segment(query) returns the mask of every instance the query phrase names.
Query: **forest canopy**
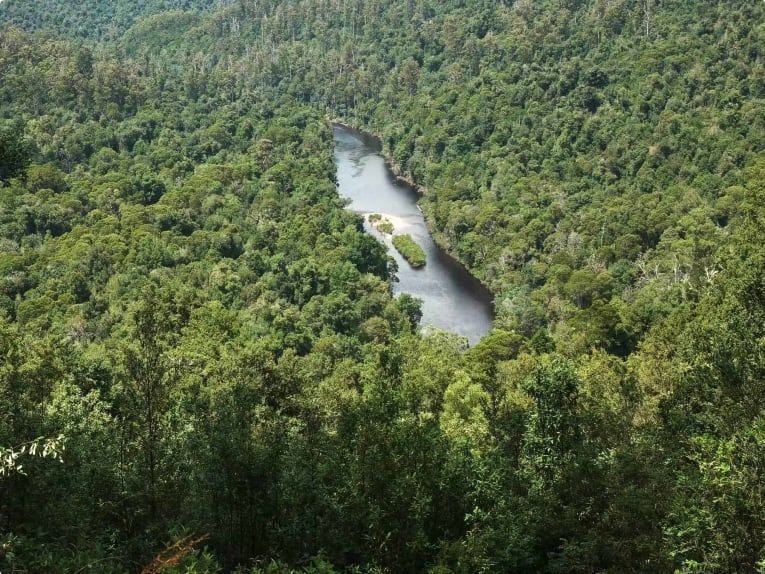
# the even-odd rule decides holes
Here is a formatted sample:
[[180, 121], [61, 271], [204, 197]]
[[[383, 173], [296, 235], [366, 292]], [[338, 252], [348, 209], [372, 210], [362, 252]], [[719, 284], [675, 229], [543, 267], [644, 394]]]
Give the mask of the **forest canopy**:
[[[760, 572], [765, 568], [763, 454], [765, 227], [765, 4], [674, 0], [404, 1], [65, 2], [4, 0], [0, 13], [0, 572], [134, 572], [458, 572]], [[391, 293], [391, 260], [337, 194], [331, 122], [338, 119], [378, 135], [393, 172], [419, 186], [434, 239], [493, 291], [497, 316], [493, 330], [472, 348], [455, 334], [419, 330], [420, 301]]]

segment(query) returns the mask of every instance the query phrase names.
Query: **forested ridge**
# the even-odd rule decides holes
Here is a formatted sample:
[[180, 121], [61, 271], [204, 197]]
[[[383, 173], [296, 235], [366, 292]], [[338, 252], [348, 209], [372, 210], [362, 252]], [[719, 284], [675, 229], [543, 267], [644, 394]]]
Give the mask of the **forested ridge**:
[[173, 11], [175, 17], [184, 20], [198, 16], [197, 12], [213, 8], [214, 0], [112, 0], [108, 2], [97, 0], [80, 0], [76, 2], [63, 2], [59, 0], [36, 0], [32, 3], [19, 0], [5, 0], [0, 6], [0, 16], [4, 24], [28, 30], [42, 29], [55, 31], [61, 35], [94, 41], [115, 41], [130, 27], [143, 18]]
[[[74, 3], [3, 1], [0, 10], [0, 265], [0, 572], [196, 572], [765, 572], [763, 376], [765, 185], [765, 4], [658, 0], [432, 1], [289, 1]], [[418, 333], [419, 302], [390, 295], [395, 266], [337, 195], [330, 118], [379, 134], [394, 171], [423, 188], [422, 206], [436, 239], [496, 294], [496, 328], [472, 349], [452, 333]]]

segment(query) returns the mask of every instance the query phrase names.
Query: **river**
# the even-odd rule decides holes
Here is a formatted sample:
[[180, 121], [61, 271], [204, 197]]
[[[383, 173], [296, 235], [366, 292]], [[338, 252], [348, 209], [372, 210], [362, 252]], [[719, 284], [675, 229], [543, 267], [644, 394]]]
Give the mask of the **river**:
[[[429, 233], [422, 214], [417, 206], [418, 192], [409, 186], [397, 181], [388, 169], [380, 152], [380, 144], [376, 138], [344, 127], [335, 126], [334, 133], [339, 196], [351, 200], [348, 208], [365, 216], [365, 229], [385, 243], [398, 265], [398, 281], [393, 284], [393, 294], [405, 292], [422, 300], [422, 327], [432, 326], [464, 336], [472, 346], [491, 329], [493, 318], [492, 297], [489, 291], [457, 262], [436, 245]], [[392, 246], [390, 235], [385, 235], [372, 226], [366, 217], [370, 214], [380, 214], [394, 225], [394, 234], [409, 234], [425, 251], [427, 262], [423, 268], [413, 269]]]

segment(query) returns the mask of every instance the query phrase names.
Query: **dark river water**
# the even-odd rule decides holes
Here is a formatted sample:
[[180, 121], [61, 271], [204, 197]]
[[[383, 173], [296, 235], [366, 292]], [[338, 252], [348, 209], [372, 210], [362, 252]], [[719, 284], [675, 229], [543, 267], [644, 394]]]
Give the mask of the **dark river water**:
[[380, 154], [379, 142], [373, 137], [336, 125], [334, 132], [339, 195], [351, 200], [349, 209], [365, 215], [376, 213], [388, 219], [394, 225], [394, 234], [409, 234], [425, 250], [427, 261], [425, 268], [413, 269], [393, 247], [389, 235], [383, 235], [365, 219], [365, 229], [385, 243], [398, 265], [398, 281], [392, 285], [394, 293], [405, 292], [422, 300], [422, 327], [430, 325], [462, 335], [473, 345], [491, 329], [493, 317], [491, 294], [459, 264], [438, 247], [430, 236], [422, 214], [417, 206], [418, 194], [414, 189], [395, 180]]

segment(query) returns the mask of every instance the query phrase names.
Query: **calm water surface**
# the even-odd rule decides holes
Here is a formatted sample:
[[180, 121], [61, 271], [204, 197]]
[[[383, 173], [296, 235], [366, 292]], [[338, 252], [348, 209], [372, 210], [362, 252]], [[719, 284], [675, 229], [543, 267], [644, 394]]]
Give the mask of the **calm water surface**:
[[396, 182], [379, 153], [380, 147], [376, 139], [346, 128], [337, 126], [334, 131], [337, 171], [340, 196], [352, 200], [348, 208], [363, 214], [380, 213], [394, 224], [394, 234], [409, 234], [426, 251], [427, 263], [423, 269], [413, 269], [393, 247], [389, 236], [385, 236], [365, 222], [365, 229], [385, 243], [398, 265], [398, 281], [392, 285], [394, 293], [406, 292], [422, 300], [422, 326], [430, 325], [466, 336], [472, 346], [491, 329], [493, 319], [492, 298], [490, 293], [458, 263], [439, 248], [430, 236], [422, 215], [417, 206], [418, 193], [407, 185]]

